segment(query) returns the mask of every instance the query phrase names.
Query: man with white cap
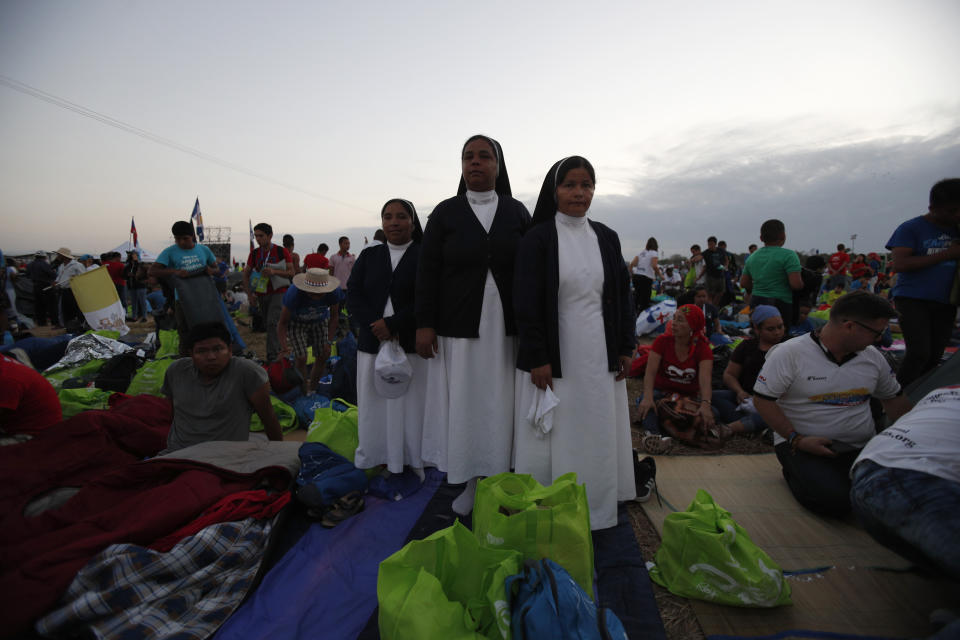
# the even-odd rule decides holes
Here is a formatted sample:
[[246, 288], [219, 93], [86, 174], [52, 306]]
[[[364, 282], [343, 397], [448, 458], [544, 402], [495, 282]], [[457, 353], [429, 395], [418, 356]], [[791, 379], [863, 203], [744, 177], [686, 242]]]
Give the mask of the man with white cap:
[[57, 272], [56, 286], [60, 293], [60, 309], [64, 326], [68, 326], [73, 321], [82, 321], [81, 313], [70, 287], [70, 280], [75, 276], [84, 273], [85, 268], [72, 254], [69, 248], [62, 247], [56, 251], [57, 257], [56, 262], [59, 266]]
[[[292, 284], [283, 295], [281, 312], [278, 324], [278, 337], [282, 358], [293, 354], [295, 367], [306, 381], [304, 390], [306, 395], [312, 394], [316, 388], [330, 354], [330, 335], [336, 335], [339, 317], [339, 304], [346, 297], [340, 287], [340, 281], [324, 269], [310, 268], [305, 272], [294, 276]], [[312, 347], [315, 361], [308, 378], [306, 370], [307, 350]]]

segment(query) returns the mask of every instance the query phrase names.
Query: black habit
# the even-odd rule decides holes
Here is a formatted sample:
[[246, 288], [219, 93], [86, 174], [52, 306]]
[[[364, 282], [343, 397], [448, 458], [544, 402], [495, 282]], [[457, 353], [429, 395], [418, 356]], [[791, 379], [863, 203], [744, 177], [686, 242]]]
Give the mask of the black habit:
[[[519, 332], [518, 368], [525, 371], [550, 363], [553, 377], [562, 378], [560, 356], [558, 306], [559, 272], [558, 238], [555, 222], [551, 220], [532, 227], [521, 241], [516, 263], [516, 272], [513, 303]], [[629, 274], [622, 256], [620, 242], [617, 233], [601, 223], [587, 220], [597, 237], [604, 271], [602, 299], [602, 312], [609, 371], [619, 371], [619, 356], [631, 356], [635, 348], [635, 316], [631, 299]], [[599, 331], [599, 327], [585, 327], [583, 331]]]
[[371, 331], [370, 324], [382, 317], [388, 296], [392, 302], [394, 315], [383, 319], [392, 334], [399, 336], [399, 343], [406, 352], [415, 352], [415, 329], [414, 297], [418, 262], [422, 246], [415, 241], [406, 250], [396, 268], [392, 268], [389, 246], [385, 243], [364, 249], [354, 264], [348, 283], [347, 294], [347, 305], [351, 315], [351, 323], [358, 328], [358, 350], [375, 355], [379, 350], [380, 342]]
[[433, 328], [439, 337], [478, 338], [483, 293], [488, 269], [492, 272], [503, 306], [506, 335], [516, 335], [513, 307], [514, 262], [520, 238], [530, 226], [531, 217], [523, 204], [509, 196], [499, 194], [497, 209], [488, 234], [474, 214], [465, 194], [439, 203], [430, 216], [423, 237], [416, 287], [416, 328]]

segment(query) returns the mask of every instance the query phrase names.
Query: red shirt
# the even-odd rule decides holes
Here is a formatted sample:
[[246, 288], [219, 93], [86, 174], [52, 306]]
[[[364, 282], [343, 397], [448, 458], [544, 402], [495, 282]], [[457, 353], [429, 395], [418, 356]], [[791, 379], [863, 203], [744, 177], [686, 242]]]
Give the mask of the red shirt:
[[[271, 247], [267, 250], [257, 247], [250, 251], [247, 261], [247, 265], [251, 267], [253, 271], [260, 271], [266, 266], [271, 265], [275, 265], [283, 261], [286, 267], [293, 267], [293, 262], [292, 257], [286, 248], [271, 243]], [[267, 291], [262, 295], [270, 295], [276, 293], [284, 293], [288, 288], [288, 286], [283, 286], [275, 289], [271, 280], [267, 286]]]
[[306, 255], [303, 262], [304, 268], [314, 268], [329, 269], [330, 268], [329, 259], [325, 256], [318, 253], [313, 253]]
[[676, 355], [675, 342], [675, 336], [664, 334], [656, 338], [651, 347], [651, 351], [658, 353], [662, 358], [656, 374], [654, 387], [658, 390], [668, 392], [678, 392], [688, 396], [698, 396], [700, 391], [698, 375], [700, 362], [706, 360], [713, 360], [712, 351], [707, 340], [701, 337], [696, 342], [685, 360], [680, 361]]
[[850, 260], [850, 255], [844, 252], [837, 252], [832, 254], [828, 260], [828, 271], [830, 275], [846, 274], [846, 266]]
[[855, 278], [859, 278], [865, 275], [870, 276], [872, 275], [872, 271], [869, 266], [865, 263], [853, 263], [850, 267], [851, 275]]
[[56, 390], [40, 373], [14, 359], [0, 354], [0, 427], [8, 433], [38, 434], [48, 427], [62, 421], [62, 411]]
[[108, 261], [103, 263], [103, 264], [107, 269], [110, 276], [115, 285], [125, 285], [127, 280], [123, 277], [124, 263], [117, 261]]

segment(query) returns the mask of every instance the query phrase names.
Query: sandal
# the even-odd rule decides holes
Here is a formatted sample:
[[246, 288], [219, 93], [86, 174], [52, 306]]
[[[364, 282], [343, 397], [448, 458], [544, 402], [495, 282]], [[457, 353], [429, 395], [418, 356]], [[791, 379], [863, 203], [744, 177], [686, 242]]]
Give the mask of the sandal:
[[331, 528], [336, 526], [347, 519], [363, 510], [364, 506], [364, 501], [362, 495], [359, 491], [354, 491], [338, 499], [328, 511], [323, 516], [320, 522], [323, 527], [327, 528]]
[[734, 432], [727, 424], [718, 422], [714, 426], [714, 427], [708, 430], [709, 435], [721, 441], [729, 439], [734, 435]]
[[655, 434], [649, 434], [642, 437], [640, 442], [641, 447], [645, 452], [655, 455], [663, 455], [668, 453], [673, 450], [675, 442], [673, 438], [669, 437], [665, 437]]

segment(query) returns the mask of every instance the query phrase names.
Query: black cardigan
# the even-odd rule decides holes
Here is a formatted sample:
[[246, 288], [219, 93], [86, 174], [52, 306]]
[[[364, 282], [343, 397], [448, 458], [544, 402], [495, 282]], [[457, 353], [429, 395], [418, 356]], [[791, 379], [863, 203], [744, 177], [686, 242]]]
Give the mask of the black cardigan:
[[441, 202], [430, 215], [423, 238], [416, 288], [416, 328], [433, 328], [440, 336], [478, 338], [483, 293], [488, 269], [492, 272], [499, 291], [504, 312], [506, 335], [516, 335], [516, 327], [512, 305], [515, 256], [520, 239], [530, 225], [530, 216], [524, 205], [511, 197], [500, 194], [497, 209], [488, 235], [475, 216], [464, 194]]
[[383, 316], [383, 311], [389, 296], [394, 308], [394, 315], [383, 319], [392, 333], [399, 336], [399, 342], [406, 352], [415, 352], [415, 333], [414, 296], [417, 269], [421, 248], [417, 242], [409, 246], [394, 271], [391, 263], [389, 246], [385, 243], [364, 249], [354, 264], [347, 286], [347, 304], [353, 325], [358, 329], [358, 350], [368, 353], [378, 353], [380, 343], [371, 330], [369, 325]]
[[[514, 306], [519, 332], [518, 368], [525, 371], [550, 363], [553, 377], [562, 378], [560, 357], [558, 307], [559, 269], [558, 240], [555, 222], [551, 221], [533, 227], [522, 239], [517, 259], [514, 292]], [[618, 371], [619, 356], [632, 356], [636, 344], [634, 307], [631, 299], [629, 274], [622, 256], [618, 235], [605, 225], [589, 220], [588, 222], [596, 234], [604, 270], [602, 301], [602, 312], [609, 371]], [[600, 327], [584, 327], [583, 331], [598, 331]]]

